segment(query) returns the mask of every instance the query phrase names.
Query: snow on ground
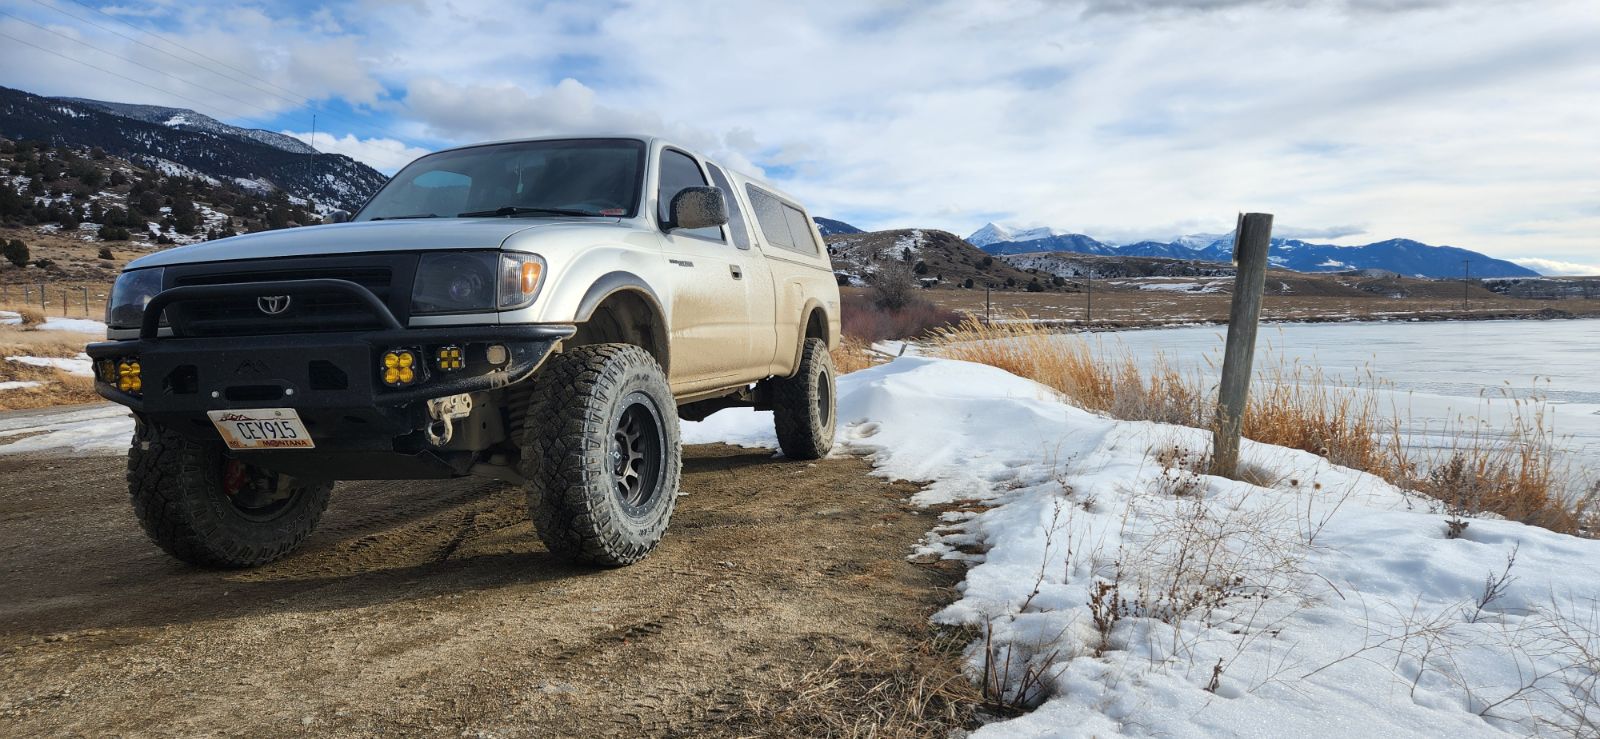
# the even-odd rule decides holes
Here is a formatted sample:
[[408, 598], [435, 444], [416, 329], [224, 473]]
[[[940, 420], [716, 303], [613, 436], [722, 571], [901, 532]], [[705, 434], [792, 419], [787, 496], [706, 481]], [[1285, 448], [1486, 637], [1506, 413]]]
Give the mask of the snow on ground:
[[[916, 553], [971, 562], [958, 599], [934, 617], [940, 623], [977, 627], [982, 635], [967, 653], [978, 675], [990, 652], [1006, 698], [1036, 706], [1030, 713], [984, 726], [976, 736], [1431, 736], [1594, 732], [1600, 660], [1600, 544], [1506, 521], [1472, 519], [1461, 538], [1446, 538], [1446, 516], [1374, 477], [1333, 465], [1311, 454], [1246, 442], [1243, 457], [1272, 483], [1264, 487], [1187, 472], [1209, 441], [1200, 429], [1106, 419], [1065, 404], [1042, 386], [987, 366], [909, 356], [839, 379], [839, 453], [867, 454], [881, 476], [928, 482], [916, 503], [958, 504]], [[770, 414], [740, 409], [683, 425], [685, 443], [724, 441], [749, 446], [775, 446]]]
[[[1470, 519], [1459, 538], [1446, 537], [1448, 516], [1380, 480], [1302, 452], [1246, 442], [1242, 457], [1269, 487], [1188, 472], [1207, 444], [1207, 433], [1186, 427], [1110, 420], [1062, 403], [1049, 389], [991, 367], [910, 355], [838, 379], [838, 453], [865, 455], [879, 475], [928, 483], [914, 502], [952, 507], [912, 555], [966, 560], [971, 566], [955, 600], [934, 617], [937, 622], [976, 628], [968, 659], [1003, 699], [1029, 705], [1031, 712], [983, 726], [975, 736], [1470, 736], [1543, 733], [1593, 735], [1600, 705], [1600, 543], [1502, 520]], [[124, 408], [108, 406], [0, 417], [0, 453], [66, 448], [80, 452], [122, 453], [133, 427]], [[776, 447], [770, 413], [735, 408], [683, 427], [684, 443], [726, 442], [755, 447]]]
[[106, 324], [97, 320], [81, 318], [49, 317], [39, 328], [41, 330], [74, 332], [79, 333], [105, 335], [107, 328]]
[[106, 454], [126, 454], [133, 431], [133, 421], [127, 409], [119, 405], [107, 404], [69, 409], [48, 409], [0, 415], [0, 454], [66, 449], [79, 453]]
[[913, 229], [906, 235], [896, 239], [889, 254], [882, 254], [876, 255], [881, 259], [892, 259], [901, 258], [902, 254], [909, 252], [914, 255], [920, 254], [924, 241], [924, 233], [919, 229]]
[[29, 356], [7, 356], [5, 360], [33, 366], [46, 367], [52, 367], [66, 371], [74, 375], [89, 377], [93, 377], [93, 368], [92, 361], [87, 354], [80, 353], [76, 358], [37, 357]]
[[1192, 293], [1217, 293], [1223, 291], [1223, 283], [1219, 281], [1209, 281], [1205, 282], [1171, 282], [1149, 283], [1138, 283], [1138, 290], [1145, 291], [1185, 292]]
[[0, 391], [37, 387], [43, 384], [37, 381], [0, 381]]
[[[36, 328], [40, 330], [63, 331], [90, 334], [105, 335], [108, 327], [103, 322], [91, 319], [60, 317], [47, 317], [44, 323]], [[21, 325], [21, 317], [17, 312], [0, 310], [0, 325]]]

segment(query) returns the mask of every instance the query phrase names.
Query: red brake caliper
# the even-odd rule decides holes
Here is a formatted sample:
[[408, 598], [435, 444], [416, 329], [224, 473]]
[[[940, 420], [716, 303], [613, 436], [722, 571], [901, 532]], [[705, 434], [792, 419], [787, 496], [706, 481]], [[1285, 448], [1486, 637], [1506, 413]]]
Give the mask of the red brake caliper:
[[230, 459], [225, 462], [222, 478], [224, 493], [231, 498], [244, 488], [248, 481], [245, 464], [237, 460]]

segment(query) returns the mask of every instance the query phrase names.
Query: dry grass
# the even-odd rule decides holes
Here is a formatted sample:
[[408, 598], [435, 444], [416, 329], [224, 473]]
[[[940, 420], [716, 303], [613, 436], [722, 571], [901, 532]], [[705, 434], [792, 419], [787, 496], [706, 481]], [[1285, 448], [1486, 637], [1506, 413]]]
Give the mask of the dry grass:
[[83, 351], [85, 344], [99, 337], [57, 331], [40, 331], [12, 325], [0, 325], [0, 381], [40, 382], [40, 386], [0, 391], [0, 410], [16, 410], [95, 402], [101, 399], [93, 390], [91, 378], [73, 375], [57, 368], [30, 365], [3, 359], [12, 356], [26, 356], [52, 358], [73, 358]]
[[838, 346], [830, 351], [838, 374], [845, 374], [870, 367], [882, 362], [884, 358], [872, 352], [870, 342], [858, 337], [846, 335], [842, 338]]
[[[1565, 499], [1572, 489], [1565, 471], [1553, 467], [1554, 441], [1540, 405], [1514, 401], [1512, 419], [1491, 437], [1476, 426], [1442, 432], [1454, 442], [1445, 457], [1423, 459], [1409, 449], [1397, 424], [1386, 421], [1378, 411], [1375, 389], [1382, 385], [1370, 374], [1353, 387], [1331, 382], [1316, 368], [1292, 364], [1276, 366], [1253, 384], [1243, 426], [1246, 438], [1319, 454], [1341, 465], [1368, 472], [1441, 501], [1461, 515], [1489, 513], [1567, 533], [1583, 532], [1594, 494]], [[989, 325], [971, 319], [938, 333], [935, 351], [947, 357], [991, 365], [1050, 386], [1078, 406], [1126, 420], [1148, 420], [1210, 429], [1216, 419], [1211, 391], [1198, 375], [1185, 375], [1160, 358], [1144, 367], [1125, 349], [1107, 350], [1095, 343], [1054, 333], [1024, 321]]]
[[41, 309], [34, 305], [27, 305], [19, 303], [0, 303], [0, 310], [18, 313], [21, 318], [21, 326], [26, 329], [43, 324], [45, 320], [45, 315]]
[[962, 670], [962, 650], [971, 640], [971, 633], [952, 631], [932, 637], [905, 651], [881, 649], [853, 649], [838, 656], [828, 667], [808, 672], [795, 679], [786, 680], [768, 696], [760, 690], [761, 699], [749, 698], [736, 720], [739, 735], [855, 737], [871, 738], [950, 736], [974, 726], [974, 711], [983, 699], [979, 689]]

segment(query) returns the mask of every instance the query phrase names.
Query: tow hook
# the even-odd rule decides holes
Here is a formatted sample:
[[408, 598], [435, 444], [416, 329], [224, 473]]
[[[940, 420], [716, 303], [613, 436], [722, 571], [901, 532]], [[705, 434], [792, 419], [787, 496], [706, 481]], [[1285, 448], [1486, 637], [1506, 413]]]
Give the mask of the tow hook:
[[453, 437], [454, 421], [468, 417], [472, 411], [473, 403], [469, 394], [460, 394], [427, 400], [429, 422], [424, 430], [428, 441], [436, 447], [448, 445]]

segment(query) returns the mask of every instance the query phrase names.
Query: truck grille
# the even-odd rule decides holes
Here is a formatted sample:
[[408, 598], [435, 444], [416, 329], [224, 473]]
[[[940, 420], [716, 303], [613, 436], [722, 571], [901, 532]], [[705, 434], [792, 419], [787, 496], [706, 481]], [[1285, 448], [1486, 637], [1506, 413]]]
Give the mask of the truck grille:
[[[255, 297], [184, 301], [167, 308], [167, 317], [178, 335], [192, 337], [257, 335], [368, 330], [380, 328], [384, 325], [362, 301], [344, 292], [294, 295], [283, 313], [269, 314], [261, 309]], [[354, 257], [267, 260], [169, 268], [168, 287], [283, 281], [323, 278], [345, 280], [364, 286], [385, 303], [400, 321], [406, 321], [416, 257], [400, 255], [377, 255], [367, 260]]]

